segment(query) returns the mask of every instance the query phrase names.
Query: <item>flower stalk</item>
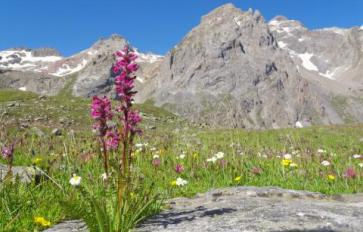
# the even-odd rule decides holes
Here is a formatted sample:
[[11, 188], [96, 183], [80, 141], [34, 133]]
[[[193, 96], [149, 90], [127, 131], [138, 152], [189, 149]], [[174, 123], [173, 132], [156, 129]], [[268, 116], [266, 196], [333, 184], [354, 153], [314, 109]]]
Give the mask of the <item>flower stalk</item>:
[[[135, 135], [140, 135], [141, 131], [138, 127], [138, 125], [141, 121], [140, 113], [132, 109], [134, 99], [133, 98], [137, 92], [134, 89], [134, 81], [137, 77], [133, 74], [138, 70], [138, 66], [135, 61], [137, 57], [135, 53], [133, 53], [127, 45], [125, 48], [119, 51], [114, 54], [116, 61], [112, 68], [112, 70], [116, 76], [114, 80], [117, 97], [118, 101], [118, 105], [115, 109], [115, 113], [112, 110], [111, 101], [106, 96], [102, 97], [94, 96], [92, 100], [91, 111], [91, 115], [95, 122], [93, 126], [94, 131], [99, 137], [102, 148], [102, 154], [104, 165], [105, 173], [108, 178], [109, 174], [109, 158], [108, 151], [113, 150], [117, 151], [121, 143], [122, 150], [118, 159], [118, 185], [117, 194], [119, 206], [121, 209], [124, 195], [128, 190], [128, 186], [131, 182], [132, 150]], [[113, 119], [113, 115], [116, 115], [119, 122], [119, 127], [110, 126], [106, 123]]]

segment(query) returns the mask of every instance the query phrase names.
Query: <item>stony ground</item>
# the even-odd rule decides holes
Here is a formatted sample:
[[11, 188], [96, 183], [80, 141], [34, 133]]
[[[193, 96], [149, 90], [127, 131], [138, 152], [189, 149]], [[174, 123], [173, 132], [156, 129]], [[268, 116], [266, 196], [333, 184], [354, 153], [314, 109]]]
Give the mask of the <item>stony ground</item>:
[[[234, 187], [230, 188], [219, 189], [210, 191], [204, 194], [199, 194], [193, 198], [181, 198], [173, 199], [168, 202], [171, 208], [151, 218], [140, 225], [135, 231], [139, 232], [164, 231], [182, 232], [203, 231], [242, 231], [246, 232], [259, 231], [345, 231], [363, 231], [363, 194], [326, 196], [322, 194], [303, 191], [288, 190], [272, 187]], [[67, 221], [45, 231], [50, 232], [83, 231], [87, 231], [83, 222], [79, 221]]]

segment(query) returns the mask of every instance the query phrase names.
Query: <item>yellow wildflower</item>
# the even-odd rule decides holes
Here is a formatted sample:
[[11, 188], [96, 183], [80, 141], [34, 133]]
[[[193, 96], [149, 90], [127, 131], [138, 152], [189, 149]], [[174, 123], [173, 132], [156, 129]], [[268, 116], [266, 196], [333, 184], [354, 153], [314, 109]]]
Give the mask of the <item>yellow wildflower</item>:
[[176, 184], [176, 180], [174, 180], [170, 182], [171, 187], [172, 186], [176, 186], [177, 182]]
[[193, 153], [192, 157], [195, 158], [199, 157], [198, 156], [198, 153]]
[[32, 161], [32, 162], [34, 165], [38, 165], [42, 162], [42, 158], [38, 157], [36, 159], [35, 157]]
[[49, 227], [51, 225], [50, 221], [47, 220], [43, 217], [34, 217], [34, 221], [35, 223], [44, 227]]
[[327, 176], [328, 180], [333, 181], [335, 180], [335, 176], [330, 174], [330, 175]]
[[281, 162], [282, 165], [285, 166], [290, 166], [290, 165], [292, 162], [292, 160], [288, 159], [283, 159]]
[[233, 179], [238, 182], [239, 181], [241, 180], [241, 176], [238, 176]]

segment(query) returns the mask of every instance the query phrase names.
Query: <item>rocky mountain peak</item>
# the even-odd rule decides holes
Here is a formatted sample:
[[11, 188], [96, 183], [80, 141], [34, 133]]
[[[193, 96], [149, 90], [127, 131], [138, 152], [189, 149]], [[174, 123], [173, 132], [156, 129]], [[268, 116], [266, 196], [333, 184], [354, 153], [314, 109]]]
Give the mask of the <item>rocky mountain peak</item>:
[[121, 36], [117, 34], [112, 34], [111, 36], [106, 38], [102, 38], [93, 44], [90, 49], [94, 50], [98, 50], [102, 52], [113, 52], [120, 49], [121, 48], [127, 44], [128, 44], [127, 40]]
[[248, 9], [250, 10], [244, 12], [240, 9], [236, 7], [233, 4], [229, 3], [217, 8], [211, 12], [206, 15], [202, 17], [201, 24], [200, 26], [206, 25], [225, 24], [223, 23], [233, 22], [239, 26], [243, 23], [240, 21], [247, 21], [264, 22], [264, 18], [258, 10], [253, 11], [252, 9]]
[[235, 7], [232, 3], [228, 3], [226, 4], [221, 6], [215, 9], [206, 15], [204, 16], [202, 16], [202, 21], [207, 20], [213, 18], [217, 18], [219, 17], [226, 18], [230, 17], [235, 14], [241, 14], [243, 13], [240, 9]]

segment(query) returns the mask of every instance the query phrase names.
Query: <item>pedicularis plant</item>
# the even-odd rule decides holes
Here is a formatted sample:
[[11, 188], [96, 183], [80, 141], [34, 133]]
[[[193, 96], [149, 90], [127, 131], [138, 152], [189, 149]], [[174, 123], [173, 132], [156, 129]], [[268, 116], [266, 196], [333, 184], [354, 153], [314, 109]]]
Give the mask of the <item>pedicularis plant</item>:
[[134, 81], [137, 77], [133, 74], [137, 71], [138, 67], [135, 61], [137, 57], [135, 53], [132, 52], [127, 45], [123, 50], [117, 51], [114, 55], [116, 60], [112, 70], [116, 76], [114, 80], [116, 95], [117, 93], [117, 106], [113, 108], [110, 99], [104, 95], [104, 97], [94, 96], [92, 100], [91, 109], [91, 115], [95, 122], [92, 128], [96, 134], [100, 144], [100, 150], [102, 155], [104, 172], [102, 176], [104, 182], [98, 194], [92, 193], [85, 187], [80, 186], [81, 193], [88, 199], [92, 213], [84, 216], [89, 225], [91, 230], [100, 231], [127, 231], [152, 212], [159, 209], [159, 204], [156, 197], [150, 190], [150, 186], [143, 186], [133, 174], [133, 162], [132, 158], [134, 137], [142, 133], [138, 125], [141, 121], [141, 117], [138, 111], [133, 109], [133, 99], [136, 93], [134, 89]]
[[[112, 112], [111, 101], [105, 96], [102, 98], [95, 96], [93, 99], [91, 109], [91, 115], [96, 121], [93, 127], [98, 133], [102, 146], [104, 166], [106, 179], [109, 177], [109, 158], [107, 152], [109, 149], [118, 150], [120, 143], [121, 145], [121, 150], [118, 168], [118, 181], [117, 194], [120, 208], [122, 203], [122, 198], [130, 181], [130, 169], [132, 162], [133, 141], [136, 134], [141, 134], [141, 130], [137, 126], [141, 121], [140, 113], [132, 109], [133, 102], [133, 98], [136, 93], [137, 92], [133, 90], [136, 77], [133, 73], [137, 71], [138, 66], [135, 62], [137, 57], [135, 53], [131, 52], [127, 45], [124, 49], [115, 53], [116, 62], [112, 68], [115, 75], [115, 88], [119, 101], [118, 100], [119, 105], [115, 109], [116, 112]], [[110, 126], [108, 125], [107, 121], [112, 120], [114, 115], [118, 118], [120, 127]]]

